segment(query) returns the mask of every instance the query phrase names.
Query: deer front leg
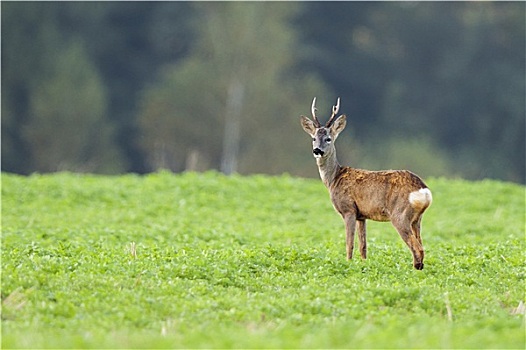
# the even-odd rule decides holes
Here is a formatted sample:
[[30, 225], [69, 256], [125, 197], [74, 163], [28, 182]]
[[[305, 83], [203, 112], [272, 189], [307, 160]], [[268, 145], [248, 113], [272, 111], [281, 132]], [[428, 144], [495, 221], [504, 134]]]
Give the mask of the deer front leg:
[[364, 220], [357, 220], [356, 223], [356, 229], [358, 233], [358, 235], [360, 246], [360, 252], [362, 259], [366, 259], [367, 244], [366, 243], [366, 221]]
[[347, 213], [343, 215], [343, 218], [345, 223], [346, 233], [346, 245], [347, 259], [350, 260], [352, 259], [354, 244], [354, 239], [356, 223], [356, 215], [353, 213]]

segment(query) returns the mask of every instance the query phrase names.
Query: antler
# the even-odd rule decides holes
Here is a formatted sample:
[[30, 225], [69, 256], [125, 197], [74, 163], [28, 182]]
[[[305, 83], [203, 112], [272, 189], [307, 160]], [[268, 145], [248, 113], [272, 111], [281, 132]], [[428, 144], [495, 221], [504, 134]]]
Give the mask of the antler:
[[336, 105], [332, 107], [332, 114], [329, 120], [326, 125], [327, 128], [331, 126], [334, 121], [334, 119], [337, 114], [339, 110], [340, 104], [340, 98], [338, 97]]
[[316, 110], [317, 110], [315, 106], [316, 98], [315, 96], [313, 99], [313, 101], [311, 107], [311, 111], [314, 122], [317, 128], [321, 127], [321, 123], [320, 123], [315, 114]]

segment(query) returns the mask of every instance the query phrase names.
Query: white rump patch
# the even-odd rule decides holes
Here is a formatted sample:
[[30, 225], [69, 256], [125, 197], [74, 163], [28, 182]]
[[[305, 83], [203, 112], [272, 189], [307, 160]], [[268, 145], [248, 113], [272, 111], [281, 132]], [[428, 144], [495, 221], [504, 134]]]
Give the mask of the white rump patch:
[[413, 207], [418, 207], [427, 208], [432, 202], [432, 196], [431, 191], [427, 188], [422, 188], [422, 189], [410, 193], [409, 197], [409, 201]]

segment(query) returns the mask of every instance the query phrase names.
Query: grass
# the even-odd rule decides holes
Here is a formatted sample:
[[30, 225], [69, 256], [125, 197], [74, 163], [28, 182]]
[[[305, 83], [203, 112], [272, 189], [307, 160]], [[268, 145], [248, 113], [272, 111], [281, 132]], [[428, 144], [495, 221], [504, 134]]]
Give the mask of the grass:
[[162, 172], [145, 176], [107, 177], [64, 173], [23, 177], [2, 173], [2, 348], [69, 348], [386, 348], [525, 348], [525, 315], [518, 305], [525, 300], [525, 187], [518, 185], [493, 181], [469, 182], [460, 180], [428, 179], [435, 202], [424, 216], [422, 233], [426, 251], [425, 270], [413, 270], [411, 254], [390, 224], [368, 222], [368, 260], [345, 261], [344, 227], [320, 181], [281, 176], [226, 177], [216, 173], [174, 175]]

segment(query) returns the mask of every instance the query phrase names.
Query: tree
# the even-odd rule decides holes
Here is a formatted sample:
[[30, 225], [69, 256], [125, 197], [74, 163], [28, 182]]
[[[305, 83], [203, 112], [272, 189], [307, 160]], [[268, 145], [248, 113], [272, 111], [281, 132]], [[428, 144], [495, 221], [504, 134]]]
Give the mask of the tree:
[[[313, 77], [292, 74], [296, 45], [294, 32], [287, 24], [297, 5], [284, 3], [254, 3], [229, 2], [225, 3], [195, 3], [197, 14], [195, 20], [199, 27], [198, 39], [190, 55], [184, 61], [163, 68], [161, 82], [147, 89], [143, 96], [139, 120], [143, 132], [142, 147], [149, 156], [151, 168], [166, 167], [176, 171], [184, 170], [188, 157], [200, 154], [201, 166], [217, 168], [228, 174], [238, 171], [248, 171], [248, 163], [269, 165], [268, 153], [275, 150], [274, 171], [283, 170], [286, 157], [282, 157], [287, 148], [276, 147], [276, 140], [281, 136], [287, 146], [294, 148], [293, 142], [298, 140], [283, 128], [284, 124], [297, 129], [299, 124], [294, 116], [308, 104], [315, 91], [325, 91], [321, 83]], [[258, 141], [266, 137], [265, 144]]]
[[118, 172], [123, 170], [121, 156], [111, 140], [114, 136], [112, 128], [107, 119], [107, 93], [105, 87], [81, 36], [74, 36], [62, 28], [68, 7], [53, 3], [2, 3], [2, 156], [3, 170], [25, 173], [63, 170], [105, 172]]
[[81, 41], [70, 44], [57, 54], [54, 66], [35, 88], [30, 97], [30, 111], [32, 118], [23, 126], [23, 134], [31, 148], [34, 170], [45, 172], [64, 170], [99, 172], [117, 172], [122, 169], [118, 153], [112, 142], [111, 128], [106, 118], [106, 111], [107, 105], [104, 87], [98, 74], [93, 65], [88, 59]]
[[31, 149], [27, 141], [21, 133], [22, 126], [31, 119], [30, 104], [29, 100], [33, 90], [38, 83], [42, 72], [46, 70], [51, 61], [47, 51], [54, 48], [54, 44], [60, 40], [60, 34], [54, 24], [54, 20], [50, 10], [44, 3], [35, 3], [31, 6], [20, 6], [22, 3], [4, 2], [0, 4], [2, 11], [2, 51], [2, 82], [1, 106], [2, 112], [2, 170], [20, 173], [28, 173], [34, 170]]
[[394, 75], [387, 87], [383, 117], [390, 130], [404, 128], [412, 132], [421, 132], [433, 136], [445, 151], [449, 152], [456, 168], [469, 178], [503, 178], [524, 182], [525, 170], [524, 80], [525, 75], [524, 56], [525, 49], [524, 30], [524, 3], [436, 3], [432, 4], [418, 4], [410, 8], [394, 7], [388, 17], [379, 17], [390, 29], [379, 33], [386, 47], [394, 42], [398, 45], [400, 54], [398, 59], [392, 58]]
[[[342, 100], [342, 111], [348, 115], [350, 124], [339, 142], [341, 160], [362, 167], [382, 168], [397, 167], [402, 163], [424, 175], [459, 175], [471, 178], [494, 177], [526, 183], [525, 148], [525, 2], [448, 3], [330, 2], [285, 3], [181, 2], [70, 2], [2, 2], [2, 170], [26, 173], [42, 169], [43, 130], [47, 128], [44, 116], [56, 121], [67, 114], [56, 95], [62, 90], [73, 100], [83, 101], [65, 87], [78, 86], [64, 75], [57, 63], [62, 55], [78, 57], [65, 65], [85, 71], [81, 89], [100, 92], [100, 96], [86, 94], [96, 110], [101, 106], [99, 118], [86, 114], [79, 125], [97, 125], [105, 136], [96, 136], [116, 156], [101, 158], [87, 151], [65, 167], [95, 171], [125, 171], [144, 172], [164, 166], [178, 172], [186, 169], [276, 173], [285, 171], [300, 175], [317, 176], [306, 148], [304, 134], [298, 131], [297, 114], [307, 113], [312, 97], [317, 96], [321, 113], [328, 109], [338, 95]], [[79, 165], [79, 159], [100, 159], [87, 167]], [[56, 92], [46, 91], [46, 86], [53, 86]]]
[[[413, 169], [430, 169], [427, 162], [439, 154], [448, 158], [442, 160], [443, 170], [429, 175], [459, 174], [472, 179], [491, 177], [525, 182], [525, 64], [525, 4], [504, 2], [473, 3], [413, 3], [332, 3], [326, 6], [321, 3], [307, 3], [299, 23], [307, 23], [303, 38], [314, 46], [313, 52], [338, 53], [333, 55], [310, 55], [303, 60], [335, 90], [347, 94], [351, 104], [349, 111], [354, 122], [357, 153], [364, 154], [370, 149], [375, 154], [386, 153], [403, 154], [408, 158], [413, 157]], [[372, 157], [362, 159], [371, 166], [371, 158], [378, 159], [374, 167], [397, 167], [390, 157]], [[418, 152], [407, 154], [408, 145], [420, 140], [422, 144]], [[429, 155], [422, 154], [427, 148]]]

